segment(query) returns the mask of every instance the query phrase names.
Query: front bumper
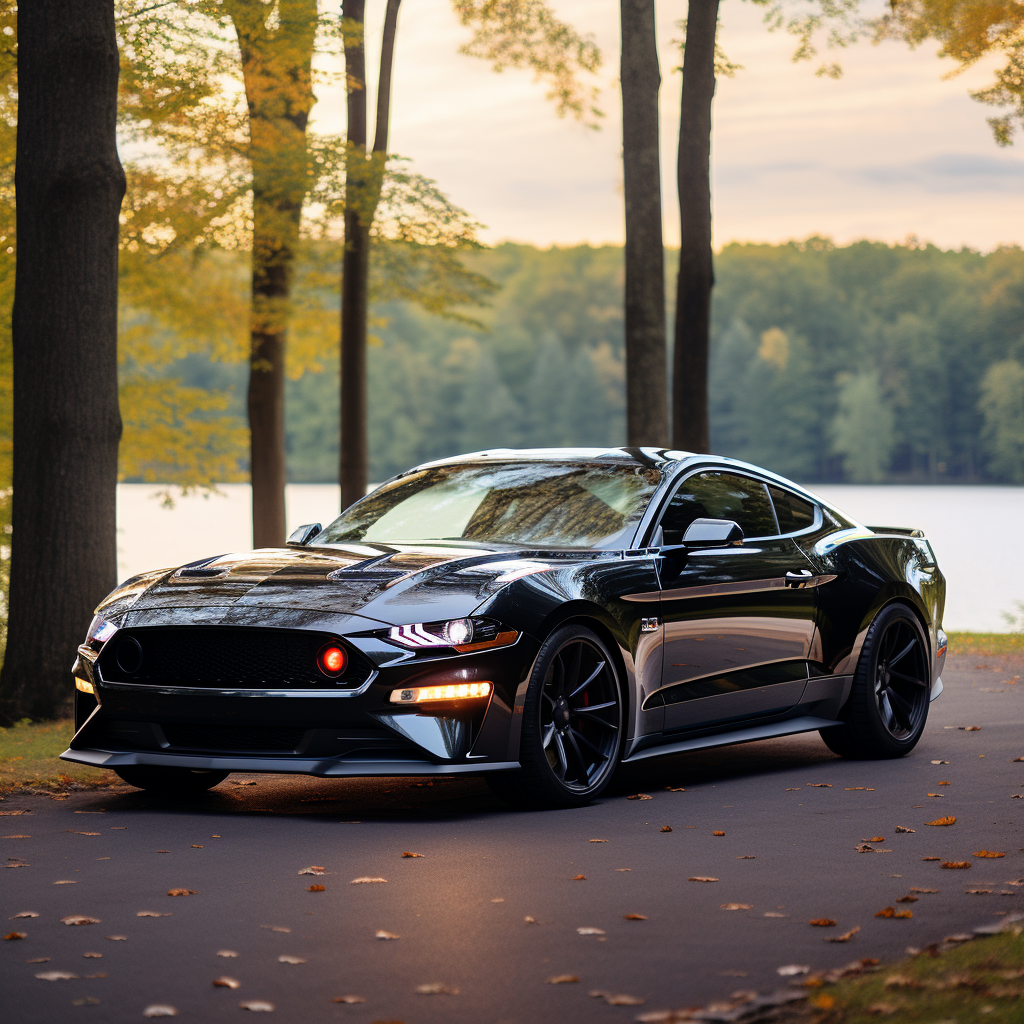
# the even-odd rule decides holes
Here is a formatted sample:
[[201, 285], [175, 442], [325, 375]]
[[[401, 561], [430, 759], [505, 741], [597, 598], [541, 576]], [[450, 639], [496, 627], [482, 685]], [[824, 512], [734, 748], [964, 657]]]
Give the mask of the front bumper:
[[[82, 647], [73, 674], [93, 685], [99, 703], [76, 733], [62, 759], [86, 765], [113, 769], [135, 765], [157, 765], [221, 771], [290, 773], [332, 777], [455, 774], [517, 769], [522, 700], [538, 644], [522, 633], [510, 646], [458, 655], [417, 656], [357, 638], [346, 638], [376, 665], [374, 673], [359, 689], [222, 689], [113, 682], [103, 679], [94, 652]], [[493, 684], [489, 698], [403, 707], [389, 702], [394, 689], [487, 680]]]

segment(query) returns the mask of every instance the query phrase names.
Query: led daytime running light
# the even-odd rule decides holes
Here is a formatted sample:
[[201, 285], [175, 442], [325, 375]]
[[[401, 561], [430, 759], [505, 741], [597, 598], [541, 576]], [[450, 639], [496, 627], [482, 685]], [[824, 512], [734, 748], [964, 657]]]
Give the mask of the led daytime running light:
[[482, 698], [490, 696], [493, 684], [487, 680], [481, 682], [448, 684], [393, 690], [389, 702], [397, 704], [413, 704], [437, 701]]

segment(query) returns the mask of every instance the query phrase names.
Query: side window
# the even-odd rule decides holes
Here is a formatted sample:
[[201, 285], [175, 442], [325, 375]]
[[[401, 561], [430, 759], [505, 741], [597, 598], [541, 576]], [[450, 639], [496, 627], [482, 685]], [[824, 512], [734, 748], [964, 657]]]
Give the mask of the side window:
[[697, 518], [728, 519], [738, 523], [746, 538], [774, 536], [779, 532], [767, 490], [763, 483], [740, 475], [715, 471], [708, 471], [691, 476], [680, 485], [662, 516], [661, 523], [666, 544], [679, 544], [688, 526]]
[[792, 493], [775, 486], [769, 485], [768, 489], [771, 495], [779, 525], [779, 529], [782, 534], [794, 533], [808, 528], [814, 524], [816, 506]]

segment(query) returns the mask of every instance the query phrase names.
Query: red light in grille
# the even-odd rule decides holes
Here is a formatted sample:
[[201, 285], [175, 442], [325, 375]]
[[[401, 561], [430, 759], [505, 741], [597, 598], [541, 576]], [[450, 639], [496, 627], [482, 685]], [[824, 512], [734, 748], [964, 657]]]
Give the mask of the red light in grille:
[[330, 644], [322, 648], [318, 656], [318, 663], [321, 670], [324, 674], [332, 677], [340, 675], [345, 669], [347, 662], [346, 652], [338, 645]]

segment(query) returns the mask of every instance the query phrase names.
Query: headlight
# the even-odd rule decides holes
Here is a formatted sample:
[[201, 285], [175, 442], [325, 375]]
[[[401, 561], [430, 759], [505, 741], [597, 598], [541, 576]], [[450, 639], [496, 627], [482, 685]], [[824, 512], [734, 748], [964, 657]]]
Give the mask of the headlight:
[[392, 627], [388, 632], [388, 640], [407, 649], [448, 648], [464, 652], [509, 645], [518, 638], [518, 633], [491, 619], [481, 618], [461, 618], [457, 619], [404, 625]]
[[97, 650], [108, 640], [112, 637], [118, 628], [105, 619], [100, 615], [96, 615], [91, 622], [87, 635], [86, 644]]

